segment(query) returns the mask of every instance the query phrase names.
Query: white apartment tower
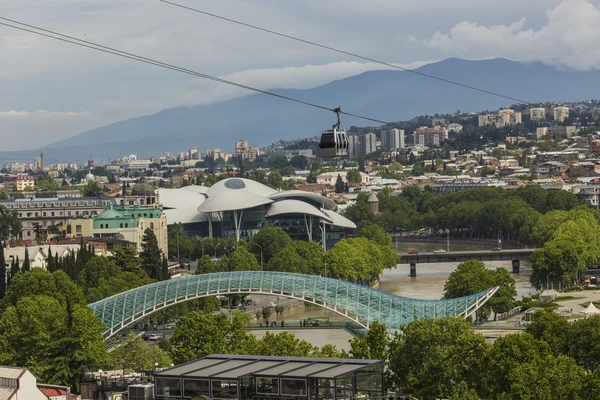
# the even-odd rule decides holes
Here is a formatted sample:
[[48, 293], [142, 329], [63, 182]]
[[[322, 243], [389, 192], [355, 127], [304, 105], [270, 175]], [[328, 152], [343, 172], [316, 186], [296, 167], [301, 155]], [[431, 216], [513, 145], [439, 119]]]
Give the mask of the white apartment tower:
[[404, 130], [394, 129], [384, 130], [381, 133], [381, 146], [383, 151], [391, 151], [405, 147], [405, 139], [404, 141], [405, 135]]
[[348, 134], [348, 158], [350, 159], [358, 157], [360, 153], [360, 146], [359, 135], [357, 134]]
[[553, 109], [554, 119], [555, 120], [559, 122], [564, 122], [565, 119], [569, 117], [569, 111], [570, 111], [569, 107], [563, 106], [559, 106], [561, 107], [556, 107]]

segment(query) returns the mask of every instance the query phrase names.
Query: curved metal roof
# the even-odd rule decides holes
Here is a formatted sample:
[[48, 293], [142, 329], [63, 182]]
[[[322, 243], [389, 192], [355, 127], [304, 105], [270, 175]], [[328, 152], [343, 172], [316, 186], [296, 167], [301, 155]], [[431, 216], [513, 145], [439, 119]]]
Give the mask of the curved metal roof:
[[286, 190], [288, 191], [278, 192], [269, 196], [272, 199], [297, 198], [304, 198], [315, 201], [321, 204], [324, 209], [333, 211], [337, 210], [337, 206], [334, 201], [326, 197], [319, 194], [300, 190]]
[[266, 209], [266, 213], [268, 217], [272, 217], [277, 215], [290, 214], [300, 214], [311, 215], [322, 219], [328, 222], [333, 222], [329, 217], [315, 207], [305, 202], [298, 200], [282, 200], [276, 202], [272, 204]]
[[356, 229], [356, 224], [350, 220], [343, 216], [335, 212], [326, 210], [324, 212], [327, 216], [328, 218], [332, 220], [332, 225], [344, 228]]
[[268, 197], [278, 192], [277, 191], [267, 186], [255, 181], [243, 178], [229, 178], [224, 180], [217, 182], [206, 191], [206, 195], [210, 197], [226, 193], [230, 195], [241, 192], [247, 193], [251, 193], [258, 196]]
[[197, 211], [202, 212], [219, 212], [239, 210], [247, 209], [273, 203], [273, 200], [250, 192], [244, 191], [237, 192], [229, 190], [221, 190], [216, 192], [211, 193], [208, 198], [197, 208]]

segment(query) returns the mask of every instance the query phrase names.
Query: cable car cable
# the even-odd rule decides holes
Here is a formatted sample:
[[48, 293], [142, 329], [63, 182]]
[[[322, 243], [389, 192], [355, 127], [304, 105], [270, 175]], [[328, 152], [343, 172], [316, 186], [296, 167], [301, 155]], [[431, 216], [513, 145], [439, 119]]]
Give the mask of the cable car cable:
[[[242, 84], [181, 67], [138, 55], [70, 36], [57, 32], [3, 17], [0, 17], [0, 20], [8, 21], [22, 26], [17, 26], [1, 22], [0, 25], [31, 33], [48, 38], [53, 39], [125, 58], [145, 63], [210, 80], [221, 83], [272, 96], [285, 100], [309, 106], [328, 111], [335, 112], [335, 109], [283, 95]], [[340, 111], [341, 114], [383, 124], [390, 124], [388, 122], [356, 114]], [[26, 25], [27, 28], [21, 27]], [[37, 30], [42, 32], [34, 31]]]
[[282, 37], [325, 49], [364, 60], [376, 63], [407, 72], [413, 73], [425, 77], [473, 90], [525, 104], [533, 104], [533, 103], [513, 97], [459, 82], [433, 75], [421, 72], [414, 69], [407, 68], [368, 57], [315, 42], [275, 31], [255, 25], [236, 20], [212, 13], [177, 3], [167, 0], [158, 0], [161, 2], [190, 11], [202, 14], [214, 18], [251, 28]]

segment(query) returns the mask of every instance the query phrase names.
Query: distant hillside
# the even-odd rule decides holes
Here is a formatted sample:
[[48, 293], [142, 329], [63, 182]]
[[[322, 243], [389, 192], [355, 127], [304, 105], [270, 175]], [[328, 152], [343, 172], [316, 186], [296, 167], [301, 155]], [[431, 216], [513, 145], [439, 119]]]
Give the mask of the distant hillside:
[[[156, 155], [164, 151], [177, 152], [196, 146], [201, 150], [216, 147], [231, 151], [235, 140], [243, 138], [256, 145], [266, 145], [277, 140], [313, 136], [332, 123], [336, 117], [320, 110], [260, 94], [255, 94], [211, 105], [172, 108], [150, 115], [119, 122], [82, 133], [72, 138], [60, 141], [43, 148], [47, 159], [68, 159], [80, 154], [83, 161], [90, 154], [104, 158], [113, 158], [132, 153], [143, 156]], [[274, 90], [280, 94], [332, 107], [339, 106], [345, 111], [388, 121], [406, 120], [424, 114], [478, 111], [497, 108], [508, 105], [511, 101], [402, 71], [371, 71], [308, 90]], [[587, 98], [597, 98], [600, 91], [600, 71], [581, 71], [563, 70], [537, 63], [528, 64], [501, 59], [473, 61], [452, 58], [421, 67], [419, 71], [529, 101], [574, 101]], [[41, 150], [28, 152], [0, 153], [0, 159], [32, 157]], [[344, 126], [370, 124], [369, 122], [345, 117]]]

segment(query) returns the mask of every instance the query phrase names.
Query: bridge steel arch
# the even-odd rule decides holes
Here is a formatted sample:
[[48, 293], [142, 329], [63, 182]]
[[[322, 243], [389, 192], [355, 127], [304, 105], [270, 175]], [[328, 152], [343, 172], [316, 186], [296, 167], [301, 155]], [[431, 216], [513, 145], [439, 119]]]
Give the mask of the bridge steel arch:
[[105, 326], [103, 333], [106, 340], [126, 327], [152, 314], [175, 304], [203, 297], [237, 293], [276, 295], [300, 300], [318, 305], [352, 320], [366, 328], [373, 322], [378, 321], [391, 330], [397, 330], [409, 322], [421, 318], [438, 318], [448, 316], [470, 316], [488, 300], [499, 289], [495, 287], [471, 296], [447, 300], [423, 300], [401, 297], [368, 287], [334, 279], [317, 276], [278, 272], [261, 272], [243, 271], [196, 275], [154, 283], [127, 291], [88, 305], [103, 322]]

